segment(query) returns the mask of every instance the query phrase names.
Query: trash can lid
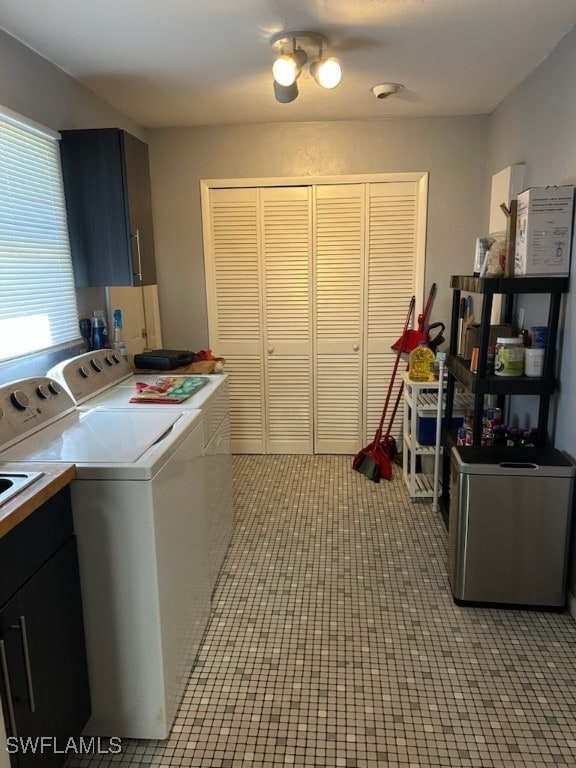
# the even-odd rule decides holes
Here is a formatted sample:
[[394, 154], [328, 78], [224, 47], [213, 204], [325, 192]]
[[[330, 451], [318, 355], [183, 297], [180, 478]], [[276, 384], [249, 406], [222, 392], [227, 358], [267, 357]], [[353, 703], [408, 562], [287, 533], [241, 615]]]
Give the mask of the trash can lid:
[[455, 446], [452, 450], [458, 464], [459, 472], [473, 474], [481, 474], [534, 473], [550, 476], [573, 477], [576, 473], [576, 466], [567, 455], [555, 448], [543, 447], [531, 447], [517, 446], [513, 447], [499, 446], [490, 447], [484, 446]]

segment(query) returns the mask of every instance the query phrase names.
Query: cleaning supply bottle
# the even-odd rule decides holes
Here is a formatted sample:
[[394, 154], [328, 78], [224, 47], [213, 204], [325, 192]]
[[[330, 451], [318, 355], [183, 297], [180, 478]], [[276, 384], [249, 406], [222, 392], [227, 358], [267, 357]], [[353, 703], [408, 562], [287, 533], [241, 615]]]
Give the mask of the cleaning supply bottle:
[[422, 340], [409, 354], [409, 358], [408, 375], [410, 380], [420, 382], [427, 382], [435, 380], [434, 373], [432, 366], [435, 360], [435, 355], [428, 345], [426, 341]]
[[107, 341], [106, 325], [103, 310], [94, 310], [92, 324], [92, 350], [105, 349]]
[[127, 355], [127, 349], [122, 337], [122, 314], [120, 309], [115, 309], [113, 315], [114, 328], [113, 343], [114, 348], [118, 353], [120, 355], [125, 358]]

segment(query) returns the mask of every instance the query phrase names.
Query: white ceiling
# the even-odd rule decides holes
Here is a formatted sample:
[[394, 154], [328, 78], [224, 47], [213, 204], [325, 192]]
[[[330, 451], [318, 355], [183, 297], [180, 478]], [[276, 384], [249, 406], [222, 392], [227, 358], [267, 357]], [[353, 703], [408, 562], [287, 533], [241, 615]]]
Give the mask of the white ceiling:
[[[0, 27], [60, 67], [143, 127], [206, 125], [286, 121], [352, 120], [489, 113], [545, 58], [576, 23], [576, 0], [17, 0], [0, 0]], [[323, 33], [331, 42], [330, 53], [341, 58], [344, 79], [333, 92], [320, 89], [305, 70], [298, 81], [300, 96], [290, 104], [276, 103], [272, 89], [270, 37], [279, 31], [308, 30]], [[398, 95], [378, 101], [370, 89], [380, 82], [400, 82], [405, 87]]]

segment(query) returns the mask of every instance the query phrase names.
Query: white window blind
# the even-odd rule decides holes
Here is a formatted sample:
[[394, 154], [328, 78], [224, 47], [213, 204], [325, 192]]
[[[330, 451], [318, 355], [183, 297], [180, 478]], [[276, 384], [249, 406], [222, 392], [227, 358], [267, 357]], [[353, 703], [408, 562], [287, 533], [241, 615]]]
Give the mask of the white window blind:
[[0, 107], [0, 361], [51, 348], [79, 338], [77, 306], [68, 236], [58, 140], [58, 135]]

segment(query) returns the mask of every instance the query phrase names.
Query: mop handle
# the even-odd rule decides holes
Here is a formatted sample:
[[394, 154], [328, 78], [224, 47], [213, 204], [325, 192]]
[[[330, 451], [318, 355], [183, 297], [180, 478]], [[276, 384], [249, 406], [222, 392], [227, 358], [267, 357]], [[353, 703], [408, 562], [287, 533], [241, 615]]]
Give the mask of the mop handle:
[[435, 296], [437, 288], [437, 283], [432, 283], [426, 303], [422, 314], [418, 318], [418, 332], [424, 332], [429, 313], [431, 308], [432, 302]]
[[413, 295], [411, 299], [407, 315], [404, 326], [402, 337], [402, 342], [399, 346], [396, 357], [388, 390], [386, 399], [376, 435], [374, 440], [375, 444], [379, 444], [381, 440], [383, 427], [387, 412], [392, 390], [401, 356], [406, 334], [411, 320], [415, 304], [415, 296]]
[[402, 392], [403, 394], [404, 381], [402, 381], [400, 386], [396, 400], [390, 419], [385, 437], [389, 437], [391, 432], [396, 415], [401, 400]]

